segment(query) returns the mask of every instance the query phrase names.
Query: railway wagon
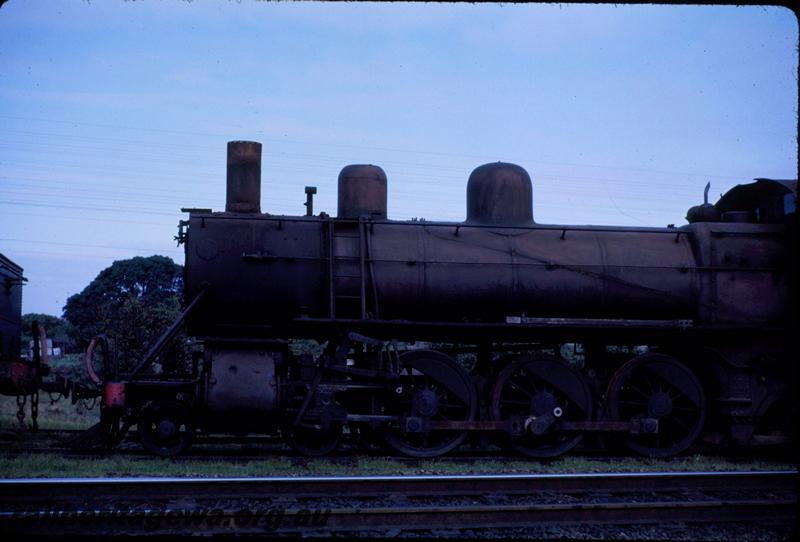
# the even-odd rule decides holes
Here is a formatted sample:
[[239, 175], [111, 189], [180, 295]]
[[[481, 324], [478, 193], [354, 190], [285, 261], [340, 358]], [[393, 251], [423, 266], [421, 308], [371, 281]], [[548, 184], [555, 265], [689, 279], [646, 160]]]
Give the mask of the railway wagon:
[[[22, 294], [23, 286], [27, 280], [24, 276], [22, 267], [0, 253], [0, 317], [0, 395], [16, 397], [17, 409], [16, 415], [20, 428], [38, 431], [38, 408], [39, 392], [48, 392], [51, 398], [61, 396], [68, 398], [72, 394], [73, 404], [80, 399], [98, 397], [101, 391], [58, 375], [51, 375], [48, 354], [46, 329], [37, 321], [33, 321], [30, 331], [32, 339], [30, 353], [23, 356], [21, 343], [23, 326], [22, 313]], [[30, 424], [25, 421], [25, 407], [30, 404]]]
[[[472, 435], [487, 436], [531, 457], [549, 457], [569, 451], [587, 434], [606, 436], [650, 457], [681, 453], [699, 438], [750, 446], [789, 440], [788, 418], [793, 417], [794, 367], [788, 356], [788, 332], [795, 321], [796, 182], [762, 179], [733, 188], [714, 204], [706, 202], [689, 210], [684, 227], [628, 227], [537, 224], [533, 217], [533, 185], [526, 170], [501, 161], [477, 167], [467, 181], [467, 216], [464, 222], [389, 219], [386, 173], [375, 165], [349, 165], [339, 173], [337, 215], [313, 214], [314, 187], [306, 187], [306, 215], [290, 216], [261, 213], [261, 144], [235, 140], [228, 144], [226, 211], [191, 208], [179, 225], [178, 241], [185, 247], [185, 310], [129, 375], [104, 379], [103, 423], [109, 438], [136, 424], [144, 447], [163, 456], [184, 451], [198, 430], [277, 433], [303, 453], [318, 455], [334, 450], [342, 434], [379, 440], [403, 454], [425, 457], [448, 453]], [[182, 326], [203, 345], [190, 378], [147, 375], [147, 369]], [[297, 350], [305, 339], [321, 344], [319, 352]], [[568, 356], [569, 349], [582, 348], [581, 356]]]
[[33, 359], [25, 359], [22, 355], [22, 295], [23, 285], [27, 280], [23, 274], [23, 268], [1, 253], [0, 256], [0, 394], [17, 397], [17, 417], [21, 426], [25, 428], [25, 406], [30, 395], [31, 424], [30, 428], [35, 431], [38, 427], [38, 393], [42, 384], [42, 377], [49, 374], [49, 367], [47, 363], [46, 334], [44, 328], [36, 322], [33, 323], [32, 335], [33, 339]]
[[0, 291], [0, 361], [18, 360], [21, 351], [20, 336], [22, 324], [21, 317], [23, 274], [23, 269], [4, 255], [0, 253], [0, 278], [2, 291]]

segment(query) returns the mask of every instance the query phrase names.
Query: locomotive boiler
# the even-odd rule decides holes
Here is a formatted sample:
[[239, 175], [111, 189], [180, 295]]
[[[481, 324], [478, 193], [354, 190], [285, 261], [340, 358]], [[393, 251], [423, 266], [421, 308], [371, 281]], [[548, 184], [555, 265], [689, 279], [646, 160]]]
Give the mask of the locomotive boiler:
[[[187, 448], [198, 430], [274, 433], [284, 436], [299, 451], [316, 456], [334, 450], [342, 434], [380, 440], [403, 454], [425, 457], [447, 453], [471, 435], [488, 435], [531, 457], [551, 457], [572, 449], [586, 433], [610, 437], [645, 455], [660, 456], [682, 452], [698, 439], [751, 445], [786, 441], [789, 426], [778, 423], [793, 413], [793, 366], [788, 357], [788, 331], [794, 321], [796, 181], [761, 180], [733, 188], [715, 204], [705, 203], [689, 210], [687, 226], [658, 228], [537, 224], [533, 216], [533, 187], [528, 173], [517, 165], [499, 162], [475, 168], [467, 183], [467, 216], [465, 222], [395, 221], [388, 217], [386, 173], [375, 165], [349, 165], [340, 172], [337, 215], [313, 214], [314, 187], [306, 187], [307, 211], [303, 217], [261, 213], [261, 144], [236, 140], [228, 144], [226, 211], [188, 208], [189, 218], [180, 222], [178, 240], [185, 246], [185, 310], [129, 375], [104, 381], [103, 425], [111, 440], [135, 424], [145, 448], [164, 456]], [[190, 379], [148, 376], [147, 369], [182, 326], [204, 346]], [[322, 345], [319, 353], [297, 350], [310, 339]], [[580, 359], [564, 354], [566, 344], [584, 348]]]

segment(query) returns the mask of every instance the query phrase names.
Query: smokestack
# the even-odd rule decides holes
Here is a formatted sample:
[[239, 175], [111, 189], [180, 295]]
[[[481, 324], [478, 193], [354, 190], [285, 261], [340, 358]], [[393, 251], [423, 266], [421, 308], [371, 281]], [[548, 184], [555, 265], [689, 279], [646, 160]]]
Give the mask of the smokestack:
[[259, 142], [247, 141], [230, 141], [227, 145], [227, 179], [226, 212], [251, 213], [260, 213], [261, 179], [261, 156], [262, 146]]

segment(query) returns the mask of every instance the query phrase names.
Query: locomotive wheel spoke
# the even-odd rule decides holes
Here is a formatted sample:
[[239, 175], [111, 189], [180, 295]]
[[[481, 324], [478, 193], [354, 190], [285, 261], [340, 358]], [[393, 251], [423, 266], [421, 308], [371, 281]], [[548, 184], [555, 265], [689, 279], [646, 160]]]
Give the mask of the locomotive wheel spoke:
[[637, 387], [632, 384], [628, 383], [627, 387], [635, 392], [646, 400], [649, 399], [650, 395], [649, 393], [643, 391]]
[[[534, 394], [540, 391], [538, 387], [542, 383], [536, 383], [535, 376], [531, 374], [522, 367], [520, 372], [525, 376], [527, 381], [533, 389]], [[516, 383], [519, 385], [519, 382]], [[543, 391], [547, 391], [546, 389]]]
[[[471, 421], [475, 419], [478, 403], [476, 393], [467, 373], [451, 358], [439, 352], [419, 350], [408, 352], [400, 356], [401, 370], [400, 384], [403, 390], [402, 400], [387, 400], [386, 410], [402, 418], [418, 418], [439, 421]], [[461, 444], [466, 436], [466, 432], [449, 430], [419, 431], [405, 431], [401, 428], [393, 427], [385, 431], [385, 439], [390, 446], [401, 453], [414, 457], [432, 457], [446, 453]]]
[[587, 383], [579, 372], [565, 362], [550, 358], [523, 357], [509, 365], [500, 372], [492, 390], [491, 403], [491, 412], [493, 419], [501, 421], [514, 417], [531, 418], [548, 415], [552, 416], [555, 409], [561, 409], [561, 417], [542, 434], [529, 434], [510, 438], [509, 444], [513, 449], [527, 456], [543, 458], [557, 456], [573, 448], [582, 439], [580, 434], [562, 432], [557, 429], [558, 421], [590, 421], [592, 414], [592, 397]]
[[675, 417], [670, 418], [670, 421], [676, 423], [682, 427], [687, 432], [691, 430], [690, 426], [679, 418], [679, 417], [675, 416]]
[[[643, 455], [654, 457], [663, 457], [677, 454], [687, 449], [701, 433], [705, 419], [705, 404], [702, 386], [690, 370], [679, 361], [664, 354], [648, 353], [633, 359], [621, 367], [612, 378], [607, 393], [609, 413], [613, 419], [625, 421], [640, 418], [654, 418], [658, 420], [658, 432], [654, 434], [641, 432], [628, 438], [627, 445], [633, 450]], [[642, 395], [644, 389], [650, 389], [649, 394]]]
[[517, 382], [512, 382], [508, 384], [515, 389], [520, 391], [530, 398], [532, 399], [535, 395], [535, 393], [533, 393], [527, 390]]

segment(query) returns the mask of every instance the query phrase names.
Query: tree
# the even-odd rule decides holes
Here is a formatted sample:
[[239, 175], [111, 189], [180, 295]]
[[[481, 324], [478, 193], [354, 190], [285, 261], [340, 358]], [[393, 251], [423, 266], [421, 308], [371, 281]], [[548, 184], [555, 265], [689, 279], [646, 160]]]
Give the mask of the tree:
[[23, 350], [27, 352], [28, 346], [32, 338], [32, 324], [35, 320], [44, 327], [48, 338], [53, 340], [53, 344], [61, 346], [66, 352], [74, 348], [74, 339], [75, 331], [71, 323], [62, 318], [46, 314], [36, 313], [29, 313], [22, 316], [22, 342]]
[[85, 343], [98, 333], [105, 333], [108, 337], [121, 370], [131, 369], [143, 356], [147, 349], [180, 313], [180, 303], [183, 287], [182, 267], [165, 256], [149, 256], [117, 261], [102, 271], [81, 293], [70, 296], [64, 308], [64, 316], [75, 328], [76, 334], [81, 342]]

